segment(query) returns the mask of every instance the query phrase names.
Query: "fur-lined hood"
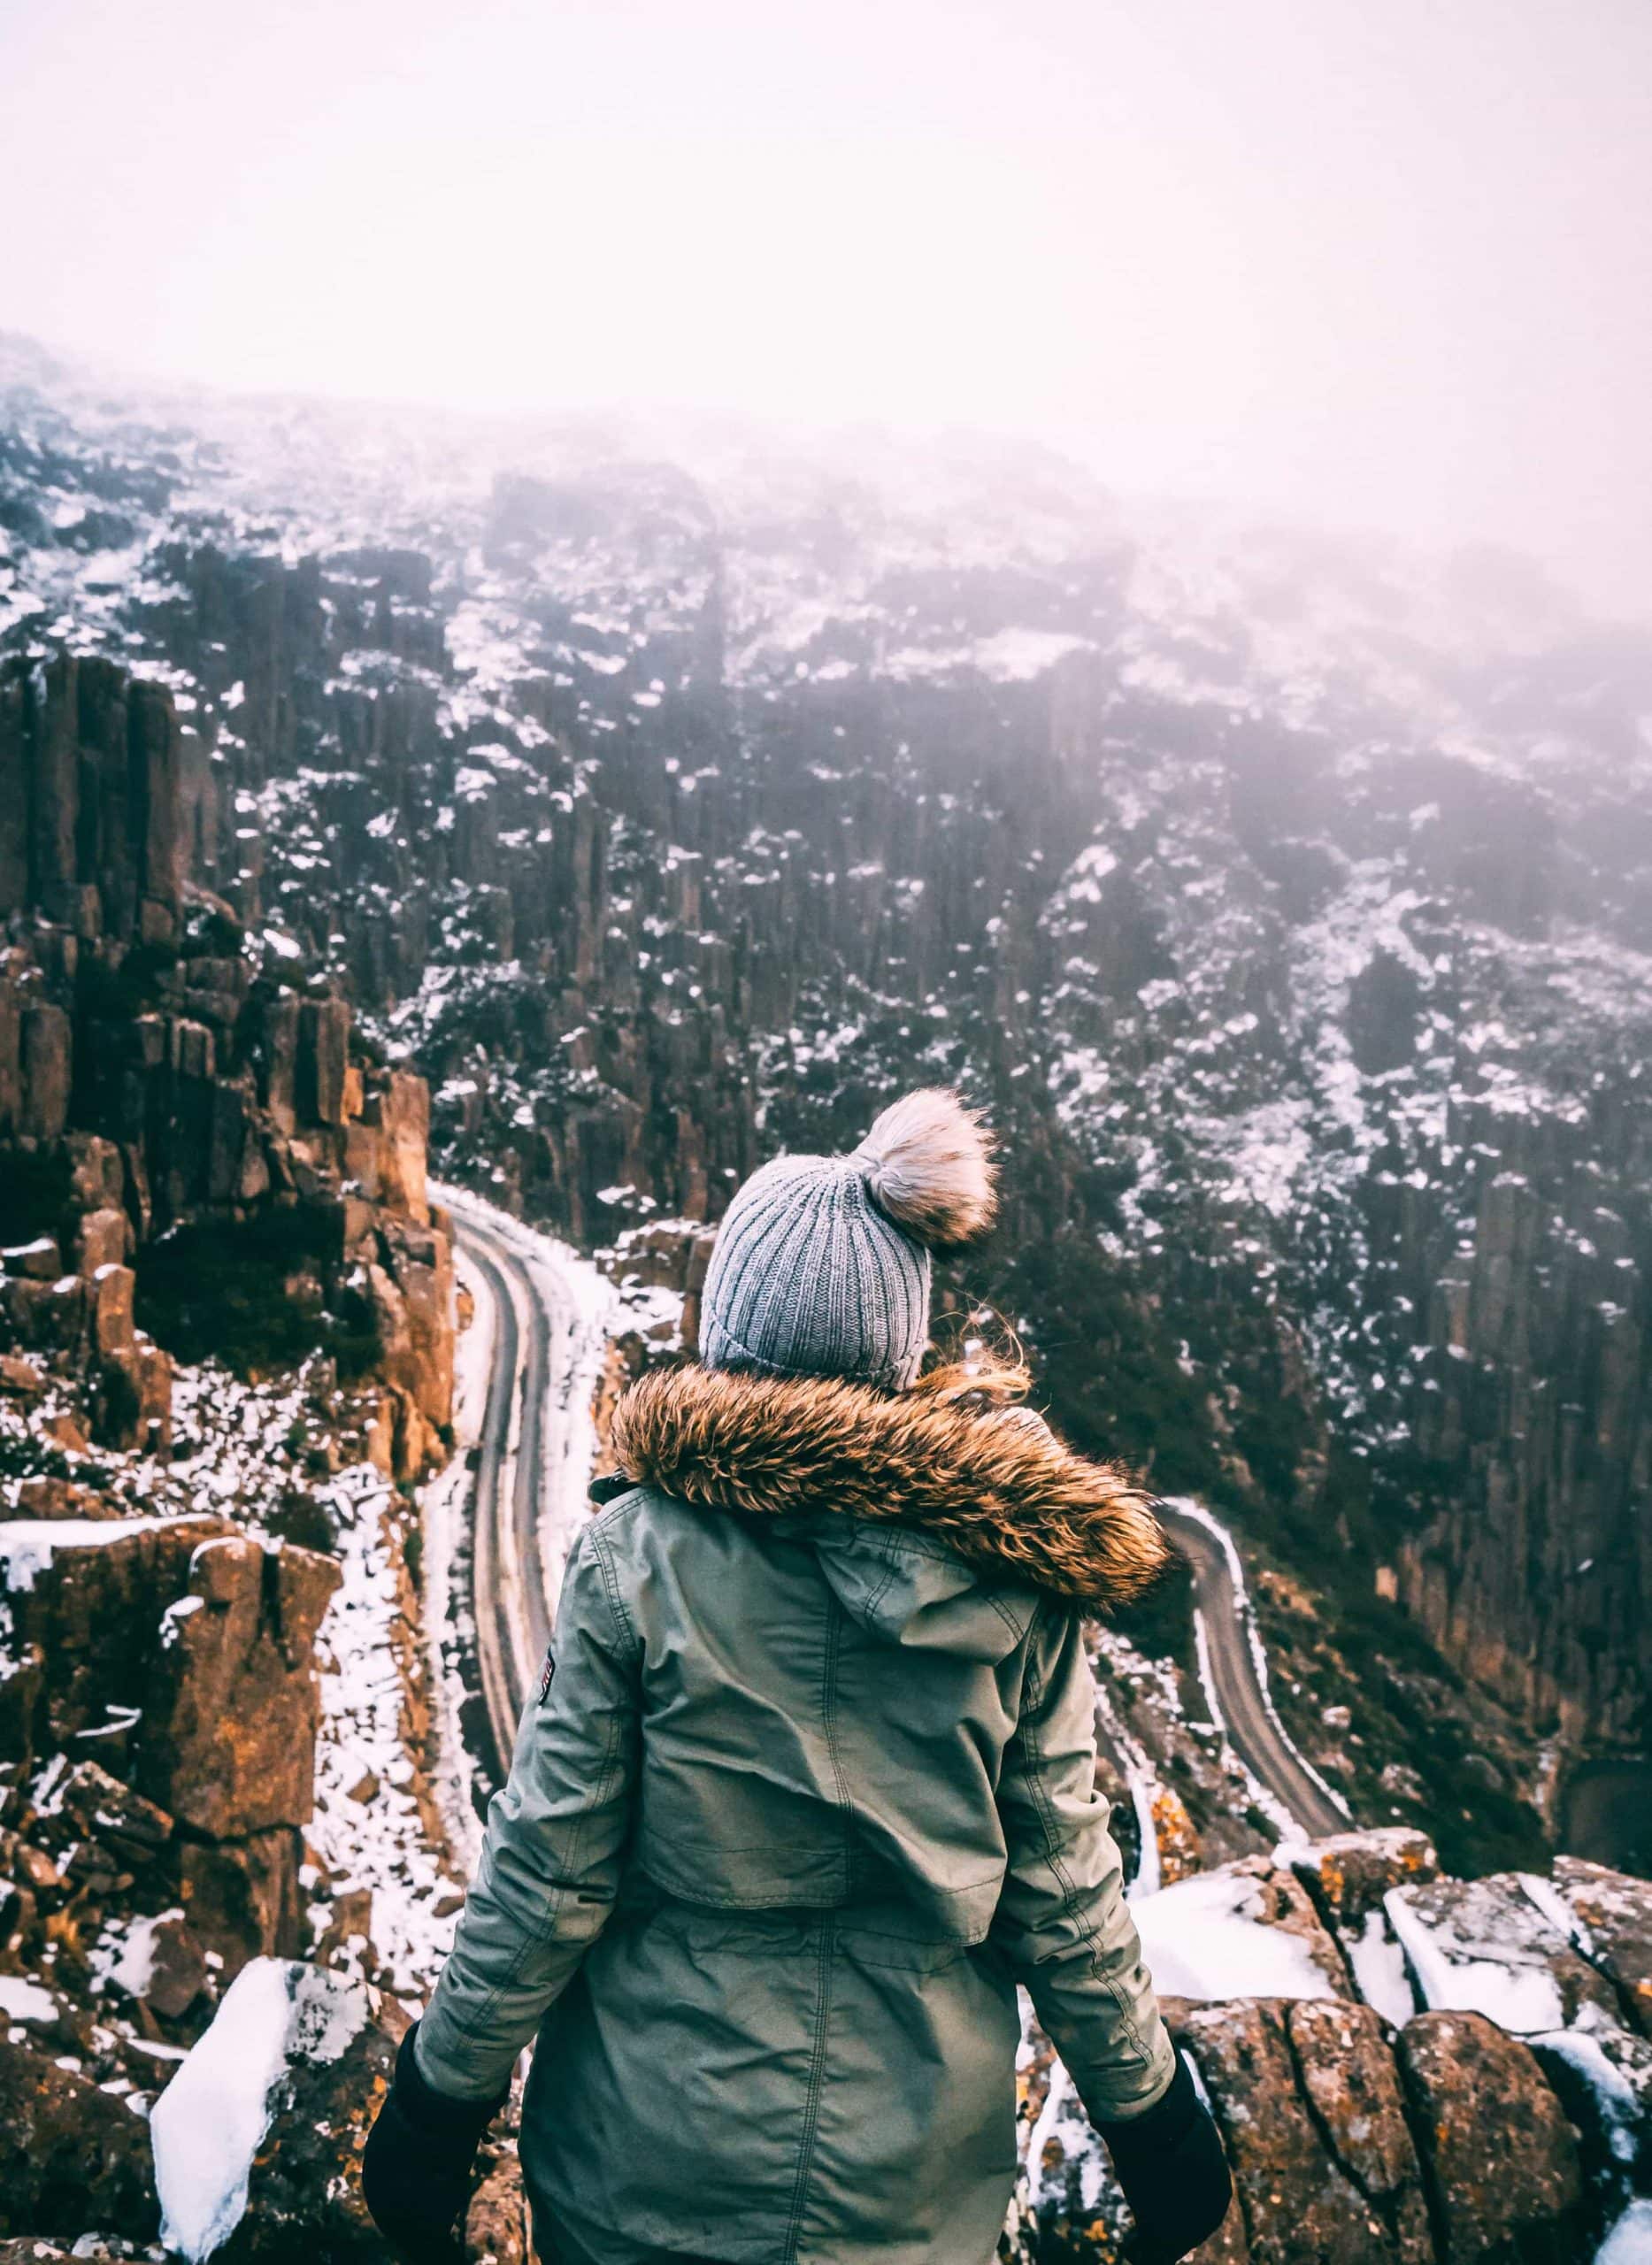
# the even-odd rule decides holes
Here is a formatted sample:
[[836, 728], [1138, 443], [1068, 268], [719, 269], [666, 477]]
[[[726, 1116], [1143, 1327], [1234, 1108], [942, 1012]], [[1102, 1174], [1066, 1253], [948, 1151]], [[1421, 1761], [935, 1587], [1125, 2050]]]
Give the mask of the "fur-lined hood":
[[1104, 1615], [1141, 1596], [1165, 1570], [1173, 1555], [1154, 1516], [1154, 1498], [1118, 1469], [1077, 1456], [1024, 1409], [986, 1408], [918, 1391], [890, 1396], [868, 1386], [831, 1379], [758, 1375], [688, 1366], [646, 1375], [620, 1398], [612, 1421], [612, 1455], [624, 1481], [653, 1486], [692, 1505], [773, 1516], [826, 1512], [917, 1528], [939, 1538], [985, 1578], [1041, 1590], [1085, 1612]]

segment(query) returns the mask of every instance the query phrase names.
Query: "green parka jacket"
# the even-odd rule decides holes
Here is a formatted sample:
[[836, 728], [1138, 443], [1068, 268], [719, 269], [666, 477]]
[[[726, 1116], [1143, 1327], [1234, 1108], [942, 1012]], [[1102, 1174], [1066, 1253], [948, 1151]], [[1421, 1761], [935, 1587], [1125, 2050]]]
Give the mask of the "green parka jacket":
[[1069, 1454], [1034, 1417], [846, 1384], [685, 1369], [649, 1377], [622, 1400], [613, 1434], [621, 1476], [572, 1554], [542, 1693], [527, 1708], [453, 1950], [416, 2040], [421, 2072], [442, 2092], [476, 2100], [498, 2092], [517, 2054], [537, 2035], [519, 2146], [542, 2243], [610, 2265], [679, 2255], [733, 2265], [981, 2265], [994, 2254], [1013, 2181], [1017, 1983], [1024, 1984], [1095, 2119], [1131, 2117], [1160, 2098], [1174, 2070], [1095, 1780], [1094, 1693], [1080, 1616], [1139, 1593], [1165, 1555], [1148, 1501], [1117, 1474]]

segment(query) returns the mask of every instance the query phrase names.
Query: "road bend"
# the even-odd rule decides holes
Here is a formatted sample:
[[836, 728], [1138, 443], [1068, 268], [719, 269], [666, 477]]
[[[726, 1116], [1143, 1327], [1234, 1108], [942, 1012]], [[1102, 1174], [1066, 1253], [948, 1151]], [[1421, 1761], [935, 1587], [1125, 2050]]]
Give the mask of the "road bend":
[[570, 1532], [570, 1509], [582, 1511], [589, 1473], [586, 1429], [571, 1420], [581, 1324], [579, 1301], [558, 1276], [550, 1254], [524, 1247], [512, 1225], [485, 1203], [445, 1191], [459, 1249], [495, 1314], [493, 1363], [480, 1430], [473, 1498], [473, 1575], [478, 1666], [498, 1782], [507, 1774], [518, 1722], [529, 1693], [536, 1686], [549, 1641]]
[[1349, 1829], [1350, 1816], [1306, 1762], [1280, 1725], [1267, 1696], [1252, 1639], [1251, 1609], [1235, 1580], [1233, 1563], [1218, 1535], [1194, 1511], [1172, 1501], [1158, 1504], [1159, 1521], [1191, 1562], [1195, 1602], [1204, 1629], [1200, 1667], [1207, 1680], [1207, 1692], [1232, 1746], [1250, 1773], [1279, 1802], [1305, 1837], [1319, 1838]]

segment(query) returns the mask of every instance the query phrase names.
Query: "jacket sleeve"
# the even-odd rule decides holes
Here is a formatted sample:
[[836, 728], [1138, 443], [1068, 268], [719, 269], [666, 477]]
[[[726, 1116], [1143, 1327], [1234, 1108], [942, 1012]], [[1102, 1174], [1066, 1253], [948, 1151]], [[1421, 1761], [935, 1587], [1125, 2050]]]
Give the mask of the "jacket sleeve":
[[449, 1956], [417, 2034], [419, 2070], [436, 2091], [457, 2099], [480, 2099], [498, 2092], [549, 2007], [567, 1985], [611, 1911], [619, 1883], [636, 1782], [640, 1739], [640, 1651], [598, 1535], [588, 1528], [571, 1557], [559, 1601], [549, 1682], [524, 1709], [508, 1783], [490, 1804], [482, 1854]]
[[1023, 1716], [1006, 1750], [996, 1797], [1009, 1852], [1006, 1874], [992, 1937], [1032, 1997], [1040, 2023], [1056, 2046], [1094, 2123], [1126, 2120], [1151, 2108], [1168, 2089], [1176, 2063], [1124, 1894], [1121, 1857], [1109, 1829], [1109, 1811], [1095, 1792], [1095, 1688], [1078, 1615], [1061, 1612], [1041, 1618], [1030, 1647]]

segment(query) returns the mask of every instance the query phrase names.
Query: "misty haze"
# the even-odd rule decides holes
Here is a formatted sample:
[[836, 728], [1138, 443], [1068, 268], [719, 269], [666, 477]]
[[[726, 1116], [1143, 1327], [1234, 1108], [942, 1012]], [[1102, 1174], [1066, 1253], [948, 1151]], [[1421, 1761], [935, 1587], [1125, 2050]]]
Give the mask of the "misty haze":
[[[1601, 0], [1566, 10], [486, 5], [156, 9], [19, 0], [0, 25], [0, 2256], [1646, 2265], [1652, 2259], [1652, 17]], [[1234, 2200], [1217, 2234], [1174, 2231], [1042, 1963], [1003, 1948], [1016, 1885], [1016, 1745], [959, 1706], [930, 1758], [963, 1750], [999, 1816], [1010, 1881], [988, 1935], [957, 1916], [981, 1882], [913, 1868], [941, 1799], [916, 1705], [980, 1668], [1009, 1722], [1023, 1574], [1076, 1547], [1068, 1509], [1136, 1520], [1172, 1547], [1117, 1589], [1072, 1578], [1108, 1926], [1133, 1927], [1174, 2063]], [[947, 2116], [946, 1993], [995, 1974], [1007, 2009], [1003, 2189]], [[642, 1774], [611, 1876], [556, 1835], [595, 1838], [620, 1738], [577, 1619], [588, 1591], [636, 1626]], [[818, 1549], [830, 1629], [817, 1725], [763, 1683], [804, 1655], [739, 1616]], [[767, 1727], [743, 1755], [735, 1711], [674, 1776], [647, 1760], [705, 1690], [666, 1690], [697, 1642]], [[360, 2167], [403, 2113], [431, 2179], [462, 2126], [452, 2193], [417, 2238]], [[555, 2071], [606, 2002], [608, 2122], [644, 2138], [571, 2139]], [[947, 2208], [988, 2199], [972, 2247], [913, 2173], [889, 2205], [879, 2134], [949, 2144]], [[496, 2114], [488, 2023], [570, 1931]], [[820, 1969], [809, 2048], [739, 2023]], [[480, 1948], [520, 1869], [545, 1887], [493, 1980]], [[1045, 1792], [1060, 1928], [1087, 1894]], [[789, 2215], [770, 2246], [765, 2148], [780, 2131]], [[620, 2005], [630, 1944], [685, 1946]], [[816, 1825], [842, 1830], [848, 1888], [827, 1893]]]

